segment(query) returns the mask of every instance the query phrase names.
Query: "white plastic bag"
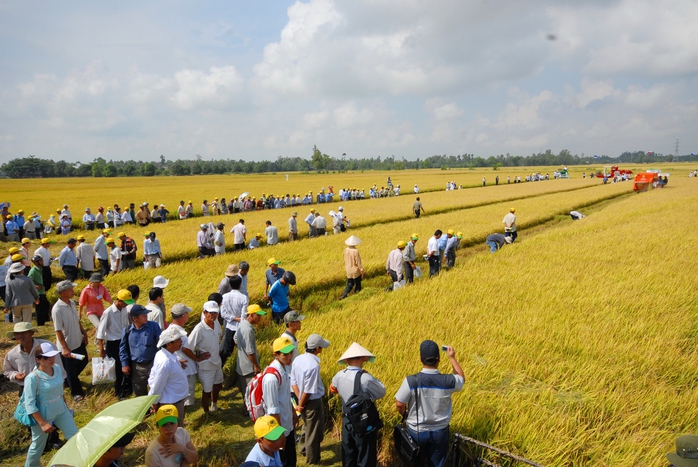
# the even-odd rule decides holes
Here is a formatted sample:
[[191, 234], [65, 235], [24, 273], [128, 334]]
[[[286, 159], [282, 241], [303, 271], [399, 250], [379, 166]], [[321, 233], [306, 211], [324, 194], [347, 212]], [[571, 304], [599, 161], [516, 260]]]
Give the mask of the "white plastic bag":
[[393, 291], [399, 290], [401, 288], [405, 286], [406, 281], [403, 278], [401, 281], [393, 283]]
[[116, 381], [115, 368], [115, 359], [108, 357], [103, 358], [96, 357], [92, 359], [92, 374], [93, 378], [92, 383], [93, 385], [113, 383]]
[[416, 278], [421, 279], [422, 277], [422, 272], [421, 267], [417, 266], [414, 271], [414, 275]]

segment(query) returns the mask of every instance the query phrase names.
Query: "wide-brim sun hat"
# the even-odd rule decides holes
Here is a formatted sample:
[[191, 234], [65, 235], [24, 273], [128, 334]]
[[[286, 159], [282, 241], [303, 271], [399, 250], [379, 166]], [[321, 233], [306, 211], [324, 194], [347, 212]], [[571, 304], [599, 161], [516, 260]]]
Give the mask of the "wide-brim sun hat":
[[354, 235], [351, 235], [346, 241], [345, 239], [345, 244], [349, 246], [356, 246], [358, 245], [363, 241]]
[[153, 280], [153, 287], [157, 287], [162, 289], [166, 288], [169, 283], [169, 280], [160, 275], [157, 275]]
[[36, 331], [32, 323], [28, 322], [19, 322], [14, 324], [13, 331], [8, 331], [6, 334], [8, 339], [14, 339], [15, 333], [19, 333], [32, 331]]

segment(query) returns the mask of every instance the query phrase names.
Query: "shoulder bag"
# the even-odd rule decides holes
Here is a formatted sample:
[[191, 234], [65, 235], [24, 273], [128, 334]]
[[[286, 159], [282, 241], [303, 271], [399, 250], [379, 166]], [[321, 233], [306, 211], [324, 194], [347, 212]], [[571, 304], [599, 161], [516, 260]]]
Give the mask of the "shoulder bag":
[[[395, 426], [393, 434], [394, 444], [399, 456], [406, 466], [414, 466], [418, 465], [419, 455], [419, 446], [408, 431], [404, 425], [401, 423]], [[417, 389], [418, 385], [417, 375], [411, 375], [407, 377], [408, 383], [413, 388], [417, 418], [418, 423], [419, 398]], [[403, 421], [407, 418], [404, 416]]]
[[361, 387], [361, 375], [366, 371], [358, 370], [355, 379], [353, 393], [343, 406], [343, 414], [347, 417], [358, 436], [362, 437], [378, 431], [383, 425], [373, 400], [370, 395], [363, 391]]
[[[30, 427], [37, 424], [36, 420], [29, 414], [26, 411], [24, 394], [26, 393], [23, 391], [18, 403], [17, 407], [14, 413], [14, 418], [22, 424], [22, 425]], [[37, 398], [39, 393], [39, 389], [37, 385]], [[28, 377], [31, 376], [33, 372], [26, 376]], [[26, 377], [25, 379], [25, 390], [26, 388]]]

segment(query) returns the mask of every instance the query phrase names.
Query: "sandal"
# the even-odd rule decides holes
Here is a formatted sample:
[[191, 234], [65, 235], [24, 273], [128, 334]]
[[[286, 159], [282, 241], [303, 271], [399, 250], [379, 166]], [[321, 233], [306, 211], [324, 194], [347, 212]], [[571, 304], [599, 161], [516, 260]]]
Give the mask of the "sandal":
[[74, 397], [73, 395], [74, 402], [82, 402], [84, 400], [84, 396], [80, 395], [75, 395]]

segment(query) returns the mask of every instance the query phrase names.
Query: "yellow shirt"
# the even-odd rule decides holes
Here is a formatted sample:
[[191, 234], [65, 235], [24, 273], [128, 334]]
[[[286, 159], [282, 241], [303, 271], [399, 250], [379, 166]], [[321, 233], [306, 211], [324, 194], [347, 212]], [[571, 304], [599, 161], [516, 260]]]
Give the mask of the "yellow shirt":
[[347, 247], [344, 251], [344, 258], [347, 278], [352, 279], [356, 278], [360, 276], [364, 273], [359, 252], [355, 247]]

